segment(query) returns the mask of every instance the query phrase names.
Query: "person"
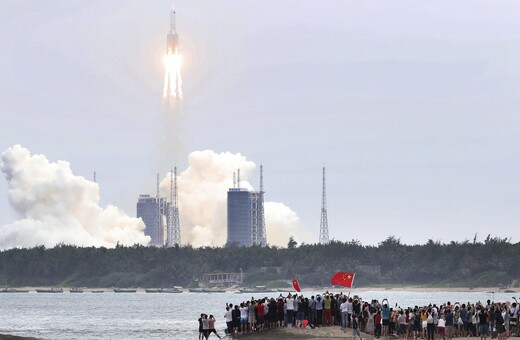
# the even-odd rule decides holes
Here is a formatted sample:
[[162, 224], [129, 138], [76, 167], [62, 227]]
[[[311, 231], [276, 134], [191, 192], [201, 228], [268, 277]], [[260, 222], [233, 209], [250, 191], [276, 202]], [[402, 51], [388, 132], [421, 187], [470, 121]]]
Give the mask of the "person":
[[435, 338], [435, 328], [433, 319], [433, 315], [431, 309], [429, 309], [427, 314], [427, 318], [426, 323], [427, 321], [427, 334], [428, 340], [434, 340]]
[[403, 310], [400, 310], [398, 314], [397, 320], [398, 330], [399, 335], [401, 339], [407, 339], [408, 332], [407, 331], [407, 318]]
[[302, 297], [299, 297], [298, 300], [299, 301], [297, 309], [296, 326], [297, 327], [303, 327], [304, 313], [304, 304], [302, 300]]
[[377, 339], [381, 337], [381, 324], [382, 320], [381, 315], [381, 311], [379, 310], [377, 310], [377, 312], [374, 318], [375, 328], [375, 338]]
[[209, 324], [208, 315], [204, 314], [203, 319], [202, 317], [202, 321], [203, 333], [204, 339], [208, 339], [209, 333]]
[[248, 316], [249, 328], [250, 332], [254, 332], [255, 331], [256, 321], [256, 303], [254, 299], [251, 299], [251, 301], [248, 306]]
[[316, 321], [316, 304], [315, 297], [313, 296], [311, 296], [311, 298], [309, 302], [309, 318], [308, 320], [311, 327], [314, 326], [314, 325]]
[[446, 337], [445, 328], [446, 330], [446, 322], [445, 317], [442, 313], [439, 319], [438, 318], [437, 331], [438, 337], [442, 337], [442, 339], [445, 339]]
[[261, 299], [263, 300], [259, 300], [256, 306], [257, 318], [257, 326], [258, 330], [262, 331], [264, 328], [264, 316], [265, 304], [265, 300]]
[[479, 317], [479, 331], [481, 340], [486, 340], [488, 332], [488, 315], [486, 309], [482, 306], [478, 315]]
[[210, 315], [209, 318], [209, 328], [207, 338], [209, 338], [209, 336], [212, 332], [213, 333], [220, 339], [221, 337], [217, 332], [215, 328], [215, 324], [216, 320], [213, 315]]
[[199, 340], [202, 340], [204, 336], [203, 331], [203, 325], [202, 321], [204, 316], [204, 313], [201, 313], [199, 320], [198, 318], [199, 330]]
[[[384, 337], [388, 336], [388, 330], [390, 322], [390, 308], [389, 308], [387, 303], [384, 303], [381, 309], [382, 325], [382, 336]], [[385, 299], [384, 298], [383, 302], [385, 301], [389, 302]]]
[[326, 296], [325, 294], [324, 304], [323, 309], [324, 307], [324, 323], [326, 326], [330, 326], [332, 325], [331, 312], [331, 300], [328, 294]]
[[243, 333], [245, 333], [247, 329], [248, 322], [249, 308], [242, 302], [239, 309], [240, 311], [240, 331]]
[[282, 327], [284, 324], [284, 311], [285, 305], [284, 301], [282, 297], [279, 297], [277, 303], [276, 302], [277, 312], [277, 325], [278, 327]]
[[227, 331], [226, 333], [230, 335], [233, 333], [233, 320], [232, 313], [231, 309], [233, 305], [231, 304], [226, 306], [226, 311], [224, 315], [224, 318], [226, 322], [227, 327]]
[[341, 314], [341, 328], [347, 328], [348, 313], [347, 310], [347, 300], [345, 296], [343, 299], [343, 301], [340, 306]]
[[359, 328], [359, 319], [357, 314], [353, 314], [352, 319], [352, 326], [353, 336], [355, 339], [357, 335], [358, 336], [360, 340], [362, 340], [361, 334]]
[[293, 299], [292, 295], [289, 293], [289, 294], [287, 297], [285, 305], [286, 317], [286, 321], [287, 327], [292, 327], [293, 321], [294, 302]]
[[452, 340], [453, 336], [453, 323], [454, 325], [453, 313], [452, 313], [450, 308], [447, 308], [445, 312], [445, 325], [446, 329], [445, 329], [447, 337], [448, 340]]
[[318, 294], [316, 297], [316, 308], [317, 320], [316, 324], [317, 326], [322, 325], [323, 321], [323, 302], [321, 296]]

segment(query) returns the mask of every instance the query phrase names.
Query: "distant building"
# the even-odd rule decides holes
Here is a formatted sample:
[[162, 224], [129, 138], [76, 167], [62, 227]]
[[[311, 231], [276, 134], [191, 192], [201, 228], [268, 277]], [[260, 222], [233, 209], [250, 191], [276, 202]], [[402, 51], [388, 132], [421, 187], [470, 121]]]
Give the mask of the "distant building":
[[162, 247], [162, 246], [166, 245], [167, 237], [167, 233], [168, 219], [171, 214], [169, 213], [172, 208], [171, 203], [164, 198], [160, 197], [155, 197], [148, 195], [140, 195], [137, 204], [137, 217], [142, 219], [145, 225], [145, 234], [151, 237], [150, 245]]
[[227, 194], [227, 244], [236, 244], [240, 246], [247, 246], [257, 245], [266, 246], [266, 241], [265, 224], [263, 201], [263, 191], [255, 192], [240, 188], [230, 188]]
[[206, 287], [227, 287], [235, 285], [240, 285], [243, 283], [244, 275], [241, 270], [240, 272], [229, 273], [221, 272], [209, 273], [203, 274], [202, 280], [199, 282], [199, 286]]

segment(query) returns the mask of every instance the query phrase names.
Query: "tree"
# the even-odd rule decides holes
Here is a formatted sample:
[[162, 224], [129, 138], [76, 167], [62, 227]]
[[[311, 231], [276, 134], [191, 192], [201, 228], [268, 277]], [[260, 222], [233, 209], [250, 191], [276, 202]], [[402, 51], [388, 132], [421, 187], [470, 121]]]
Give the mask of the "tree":
[[294, 240], [293, 236], [290, 236], [287, 246], [290, 249], [294, 249], [297, 245], [298, 243]]

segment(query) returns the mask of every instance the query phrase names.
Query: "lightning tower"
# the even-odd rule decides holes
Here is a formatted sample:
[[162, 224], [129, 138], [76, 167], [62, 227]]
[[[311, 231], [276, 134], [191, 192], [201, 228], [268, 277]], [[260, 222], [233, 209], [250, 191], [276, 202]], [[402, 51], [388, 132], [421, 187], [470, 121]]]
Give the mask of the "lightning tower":
[[264, 201], [263, 178], [263, 165], [260, 165], [260, 174], [259, 197], [259, 208], [260, 206], [259, 213], [259, 237], [257, 243], [258, 244], [262, 246], [266, 246], [267, 244], [266, 229], [265, 222], [264, 205]]
[[167, 241], [167, 246], [170, 247], [177, 245], [181, 245], [180, 227], [180, 223], [178, 206], [177, 183], [177, 168], [175, 167], [170, 173], [170, 203], [168, 220], [169, 220], [168, 226]]
[[325, 167], [323, 167], [323, 173], [322, 196], [321, 215], [320, 228], [319, 243], [321, 244], [325, 244], [329, 243], [328, 222], [327, 215], [326, 192], [326, 177]]

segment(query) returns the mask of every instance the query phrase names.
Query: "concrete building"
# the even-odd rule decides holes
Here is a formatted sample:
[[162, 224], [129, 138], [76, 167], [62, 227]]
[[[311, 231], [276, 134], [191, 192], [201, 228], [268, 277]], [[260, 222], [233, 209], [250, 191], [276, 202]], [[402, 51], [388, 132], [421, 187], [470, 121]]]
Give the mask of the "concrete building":
[[265, 246], [266, 242], [265, 223], [263, 201], [263, 191], [255, 192], [240, 188], [230, 188], [227, 194], [227, 244], [236, 244], [240, 246], [247, 246], [258, 245]]
[[144, 233], [152, 238], [149, 245], [162, 247], [162, 246], [166, 245], [167, 235], [168, 218], [171, 214], [169, 213], [172, 208], [171, 203], [164, 198], [160, 197], [155, 197], [148, 195], [140, 195], [137, 204], [137, 217], [142, 219], [145, 225]]

